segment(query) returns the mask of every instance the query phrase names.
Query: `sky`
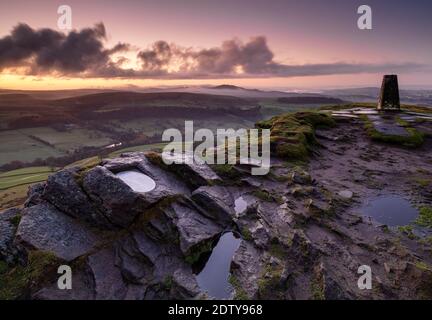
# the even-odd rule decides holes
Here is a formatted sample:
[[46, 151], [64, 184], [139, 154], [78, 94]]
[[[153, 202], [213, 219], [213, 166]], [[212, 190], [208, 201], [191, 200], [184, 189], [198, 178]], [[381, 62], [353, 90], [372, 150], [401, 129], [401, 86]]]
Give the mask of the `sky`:
[[[398, 73], [401, 87], [432, 87], [432, 18], [432, 2], [427, 0], [405, 1], [391, 0], [303, 0], [299, 1], [259, 0], [159, 0], [155, 1], [139, 0], [120, 1], [104, 0], [82, 1], [76, 0], [48, 1], [0, 0], [0, 88], [21, 89], [52, 89], [141, 86], [220, 84], [225, 83], [258, 88], [315, 88], [379, 86], [384, 73]], [[60, 30], [57, 23], [59, 16], [57, 10], [60, 5], [69, 5], [72, 10], [72, 31]], [[372, 8], [372, 30], [359, 30], [357, 7], [366, 4]]]

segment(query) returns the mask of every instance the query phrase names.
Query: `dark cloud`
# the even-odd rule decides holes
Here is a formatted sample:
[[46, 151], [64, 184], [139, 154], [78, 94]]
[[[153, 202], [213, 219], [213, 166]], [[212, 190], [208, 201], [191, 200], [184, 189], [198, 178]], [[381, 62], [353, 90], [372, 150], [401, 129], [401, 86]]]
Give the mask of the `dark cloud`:
[[91, 28], [87, 28], [66, 34], [50, 29], [43, 29], [35, 30], [25, 24], [19, 24], [12, 30], [10, 35], [0, 39], [0, 71], [9, 68], [24, 68], [26, 73], [35, 75], [54, 74], [69, 76], [94, 77], [157, 78], [184, 79], [193, 78], [286, 77], [383, 72], [403, 72], [418, 71], [430, 67], [413, 63], [397, 64], [365, 64], [347, 63], [292, 65], [278, 63], [268, 45], [265, 37], [253, 37], [247, 43], [236, 39], [223, 42], [221, 46], [207, 49], [199, 49], [187, 48], [163, 41], [157, 41], [147, 49], [138, 52], [137, 58], [141, 66], [139, 70], [125, 69], [121, 66], [129, 60], [121, 56], [114, 59], [113, 55], [132, 50], [130, 45], [126, 43], [119, 43], [111, 48], [106, 48], [106, 31], [104, 25], [100, 23]]
[[114, 48], [107, 49], [103, 46], [106, 39], [106, 31], [104, 25], [100, 23], [91, 28], [86, 28], [79, 31], [72, 31], [66, 35], [62, 33], [49, 29], [45, 29], [35, 30], [25, 24], [20, 24], [14, 27], [10, 35], [0, 39], [0, 71], [6, 68], [21, 67], [25, 67], [30, 74], [35, 74], [56, 73], [66, 75], [80, 74], [81, 73], [91, 75], [97, 74], [100, 70], [105, 71], [115, 67], [109, 56], [115, 53], [128, 50], [128, 44], [118, 43]]
[[[374, 72], [400, 72], [419, 71], [430, 67], [419, 64], [411, 63], [394, 64], [390, 63], [380, 64], [335, 63], [325, 64], [289, 65], [279, 63], [274, 60], [274, 55], [268, 46], [265, 36], [251, 38], [249, 42], [244, 43], [238, 40], [225, 41], [221, 46], [209, 49], [195, 50], [188, 48], [184, 48], [162, 41], [157, 42], [149, 50], [141, 51], [137, 56], [142, 62], [142, 70], [137, 72], [137, 76], [145, 76], [156, 75], [175, 79], [188, 78], [269, 77], [291, 77], [340, 74], [350, 74]], [[175, 72], [167, 72], [172, 64], [178, 68]]]
[[244, 44], [238, 40], [232, 40], [226, 41], [219, 47], [209, 49], [195, 50], [188, 48], [183, 48], [176, 45], [161, 41], [156, 42], [150, 49], [139, 52], [138, 57], [142, 62], [142, 72], [156, 72], [165, 73], [173, 65], [178, 68], [177, 73], [182, 74], [189, 73], [197, 75], [234, 75], [239, 68], [246, 74], [261, 74], [269, 69], [274, 64], [273, 59], [273, 52], [268, 48], [265, 37], [256, 37]]
[[175, 46], [172, 48], [167, 42], [163, 41], [158, 41], [152, 45], [151, 49], [139, 52], [138, 57], [142, 63], [142, 68], [144, 72], [158, 72], [162, 73], [166, 72], [169, 66], [172, 62], [172, 60], [177, 50]]

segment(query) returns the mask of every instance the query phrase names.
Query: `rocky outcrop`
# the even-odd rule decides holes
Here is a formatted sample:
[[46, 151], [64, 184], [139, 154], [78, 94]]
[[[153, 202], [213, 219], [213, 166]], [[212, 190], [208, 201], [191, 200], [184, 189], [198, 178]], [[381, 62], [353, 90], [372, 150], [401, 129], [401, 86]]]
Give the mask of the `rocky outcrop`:
[[[73, 289], [64, 291], [57, 288], [56, 274], [52, 274], [49, 281], [33, 288], [32, 297], [39, 299], [162, 299], [170, 298], [189, 299], [201, 294], [191, 266], [209, 249], [231, 222], [228, 218], [223, 221], [209, 219], [210, 214], [190, 198], [191, 191], [181, 178], [191, 176], [193, 180], [203, 182], [217, 177], [209, 167], [191, 166], [179, 175], [152, 162], [142, 153], [129, 153], [119, 158], [106, 160], [99, 166], [89, 169], [69, 168], [54, 174], [44, 183], [33, 187], [29, 192], [29, 198], [23, 210], [12, 209], [0, 215], [0, 258], [8, 263], [15, 263], [14, 257], [21, 251], [39, 251], [51, 254], [58, 260], [71, 266], [74, 276]], [[153, 179], [157, 185], [154, 189], [144, 193], [136, 192], [115, 175], [125, 170], [139, 170]]]
[[[196, 277], [221, 235], [227, 230], [242, 236], [241, 244], [233, 256], [230, 271], [230, 281], [234, 289], [233, 298], [245, 299], [382, 299], [430, 297], [431, 274], [428, 257], [424, 253], [431, 247], [408, 239], [400, 239], [400, 234], [379, 228], [349, 210], [358, 196], [358, 189], [335, 185], [333, 193], [311, 173], [306, 166], [298, 167], [273, 158], [271, 175], [265, 177], [249, 176], [249, 172], [236, 166], [236, 175], [216, 175], [208, 165], [180, 164], [168, 166], [161, 161], [161, 155], [153, 153], [127, 153], [118, 158], [103, 160], [100, 165], [88, 169], [70, 168], [54, 173], [46, 183], [34, 186], [23, 209], [13, 209], [0, 214], [0, 259], [12, 267], [19, 263], [25, 266], [27, 253], [44, 252], [54, 256], [58, 264], [68, 264], [73, 270], [73, 290], [59, 290], [57, 286], [58, 273], [47, 273], [42, 280], [29, 286], [29, 297], [36, 299], [193, 299], [207, 297]], [[115, 174], [127, 170], [136, 170], [155, 180], [156, 188], [147, 192], [137, 192]], [[358, 267], [364, 264], [372, 265], [375, 289], [362, 291], [357, 288]], [[340, 143], [333, 140], [328, 143]]]

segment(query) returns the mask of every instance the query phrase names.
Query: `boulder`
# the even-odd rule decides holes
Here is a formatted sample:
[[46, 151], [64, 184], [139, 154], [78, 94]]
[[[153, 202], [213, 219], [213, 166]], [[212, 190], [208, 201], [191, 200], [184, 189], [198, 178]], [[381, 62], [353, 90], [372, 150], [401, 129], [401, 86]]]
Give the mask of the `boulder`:
[[42, 197], [63, 212], [82, 221], [86, 221], [95, 226], [109, 226], [109, 221], [93, 205], [88, 196], [83, 191], [76, 181], [76, 177], [78, 174], [78, 168], [71, 168], [69, 169], [62, 170], [50, 176], [47, 181], [44, 189]]
[[220, 224], [229, 224], [236, 215], [233, 208], [234, 206], [234, 201], [231, 196], [225, 188], [221, 186], [214, 186], [212, 187], [204, 186], [199, 188], [192, 193], [192, 198], [197, 204], [203, 208], [207, 217], [216, 221]]
[[134, 221], [135, 217], [144, 211], [151, 203], [138, 193], [134, 191], [120, 179], [107, 169], [101, 166], [97, 166], [89, 171], [84, 177], [83, 184], [83, 188], [98, 208], [112, 225], [118, 227], [123, 228], [128, 227]]
[[30, 249], [34, 249], [51, 252], [61, 259], [67, 261], [71, 261], [91, 251], [98, 243], [99, 239], [89, 228], [57, 210], [56, 208], [48, 204], [40, 204], [23, 210], [23, 214], [16, 234], [16, 239], [19, 244], [25, 248]]

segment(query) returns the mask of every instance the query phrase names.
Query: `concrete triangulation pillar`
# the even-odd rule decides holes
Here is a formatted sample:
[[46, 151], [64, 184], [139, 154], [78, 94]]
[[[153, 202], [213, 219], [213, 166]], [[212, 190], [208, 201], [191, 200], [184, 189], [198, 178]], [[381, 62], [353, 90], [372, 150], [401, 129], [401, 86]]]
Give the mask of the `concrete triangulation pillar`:
[[398, 79], [397, 75], [384, 75], [377, 108], [380, 110], [400, 110], [400, 99], [399, 94]]

